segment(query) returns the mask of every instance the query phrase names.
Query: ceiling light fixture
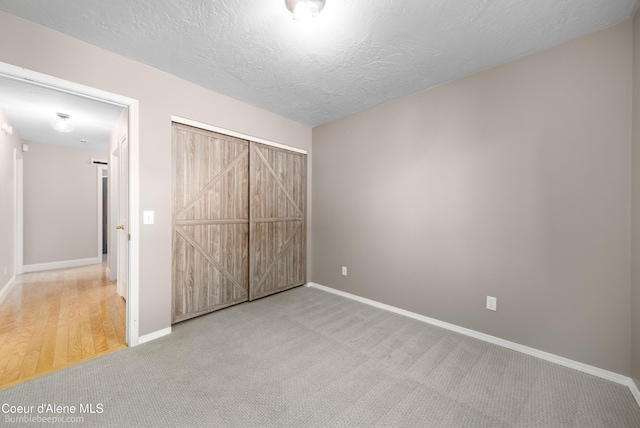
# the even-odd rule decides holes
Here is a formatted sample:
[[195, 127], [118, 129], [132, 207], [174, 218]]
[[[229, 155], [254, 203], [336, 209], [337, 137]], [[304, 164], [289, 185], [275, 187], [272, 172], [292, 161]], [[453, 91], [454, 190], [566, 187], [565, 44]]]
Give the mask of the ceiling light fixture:
[[73, 131], [74, 129], [73, 125], [69, 121], [70, 116], [68, 114], [60, 113], [56, 113], [57, 117], [52, 120], [51, 123], [52, 127], [57, 131], [67, 133]]
[[305, 21], [309, 20], [313, 18], [321, 12], [325, 6], [326, 0], [285, 0], [286, 7], [293, 15], [293, 19], [299, 21]]

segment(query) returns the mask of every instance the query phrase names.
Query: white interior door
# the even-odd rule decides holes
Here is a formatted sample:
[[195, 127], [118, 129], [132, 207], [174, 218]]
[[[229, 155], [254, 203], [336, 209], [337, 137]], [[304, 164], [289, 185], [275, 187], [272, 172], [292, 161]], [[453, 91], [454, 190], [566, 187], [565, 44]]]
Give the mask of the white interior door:
[[109, 237], [108, 260], [108, 272], [110, 281], [117, 281], [118, 250], [119, 230], [115, 227], [120, 224], [119, 207], [119, 158], [119, 145], [115, 145], [110, 156], [108, 173], [109, 177], [109, 201], [108, 205], [109, 213]]
[[119, 143], [118, 158], [119, 164], [118, 173], [119, 179], [118, 181], [119, 185], [118, 222], [117, 275], [117, 290], [119, 295], [126, 299], [127, 295], [128, 276], [129, 238], [128, 203], [129, 197], [129, 179], [128, 175], [129, 167], [128, 139], [126, 135]]

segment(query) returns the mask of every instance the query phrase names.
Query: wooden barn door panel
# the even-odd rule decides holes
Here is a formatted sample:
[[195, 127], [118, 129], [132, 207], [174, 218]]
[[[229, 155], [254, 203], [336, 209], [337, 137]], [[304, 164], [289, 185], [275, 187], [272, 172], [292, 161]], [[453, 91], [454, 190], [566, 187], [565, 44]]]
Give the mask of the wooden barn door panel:
[[273, 147], [250, 142], [250, 257], [249, 288], [250, 300], [255, 299], [306, 283], [306, 155]]
[[172, 264], [173, 300], [172, 322], [177, 322], [248, 300], [249, 242], [249, 196], [248, 191], [249, 145], [247, 141], [179, 124], [173, 124], [173, 220], [172, 224], [173, 244]]

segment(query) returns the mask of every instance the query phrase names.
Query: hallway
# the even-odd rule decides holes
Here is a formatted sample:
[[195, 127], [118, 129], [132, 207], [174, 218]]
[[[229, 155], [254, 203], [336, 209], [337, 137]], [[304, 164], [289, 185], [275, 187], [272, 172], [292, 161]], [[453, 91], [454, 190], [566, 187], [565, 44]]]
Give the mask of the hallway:
[[116, 293], [116, 282], [111, 282], [106, 274], [106, 263], [89, 266], [23, 274], [17, 278], [14, 288], [0, 305], [0, 390], [5, 388], [126, 347], [125, 325], [126, 321], [125, 301]]

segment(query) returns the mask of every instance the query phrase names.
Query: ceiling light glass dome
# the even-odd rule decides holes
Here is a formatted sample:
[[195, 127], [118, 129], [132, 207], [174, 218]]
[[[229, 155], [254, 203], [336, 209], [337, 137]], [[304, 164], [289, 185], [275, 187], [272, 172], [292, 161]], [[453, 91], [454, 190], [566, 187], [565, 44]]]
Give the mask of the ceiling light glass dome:
[[303, 21], [308, 20], [313, 18], [321, 12], [325, 5], [326, 0], [285, 0], [285, 3], [288, 10], [293, 14], [293, 18], [298, 21]]
[[74, 131], [74, 127], [69, 120], [70, 116], [68, 114], [60, 113], [56, 113], [57, 117], [52, 120], [51, 123], [52, 127], [57, 131], [66, 133]]

